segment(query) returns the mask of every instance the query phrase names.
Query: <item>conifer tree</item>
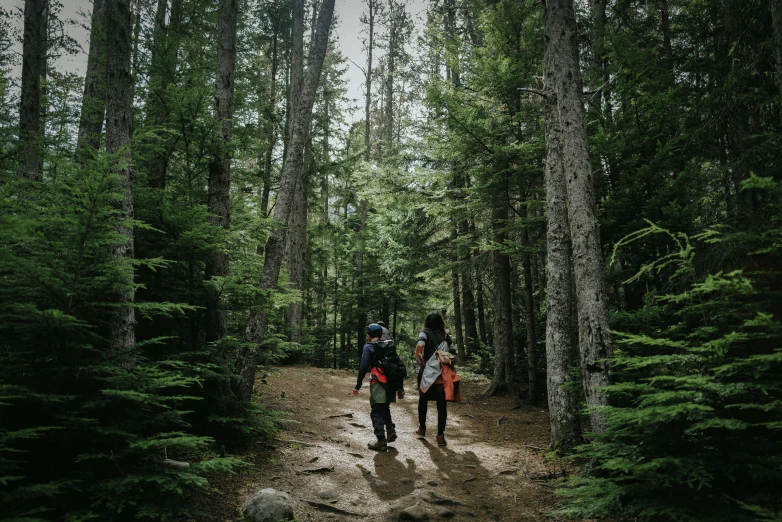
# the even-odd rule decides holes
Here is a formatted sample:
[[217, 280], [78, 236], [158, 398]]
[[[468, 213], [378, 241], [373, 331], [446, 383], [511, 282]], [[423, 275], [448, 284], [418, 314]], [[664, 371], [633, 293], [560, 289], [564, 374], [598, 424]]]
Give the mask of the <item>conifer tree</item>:
[[592, 431], [600, 433], [605, 429], [601, 408], [607, 404], [601, 389], [609, 384], [608, 360], [613, 354], [607, 310], [608, 304], [604, 281], [599, 229], [596, 214], [595, 184], [590, 164], [585, 112], [582, 99], [582, 86], [576, 38], [577, 31], [572, 0], [549, 0], [546, 5], [547, 46], [552, 54], [554, 65], [548, 72], [556, 100], [562, 139], [561, 143], [568, 198], [568, 218], [574, 264], [574, 274], [579, 326], [579, 341], [582, 377], [589, 407]]
[[114, 156], [113, 171], [116, 177], [118, 199], [114, 203], [117, 214], [116, 218], [117, 240], [111, 247], [112, 256], [120, 266], [124, 276], [122, 287], [118, 289], [120, 308], [114, 316], [111, 327], [111, 347], [115, 354], [127, 354], [135, 344], [134, 275], [132, 262], [134, 258], [133, 225], [133, 175], [130, 146], [131, 110], [131, 86], [132, 80], [130, 68], [131, 48], [131, 17], [129, 0], [107, 0], [105, 25], [107, 37], [106, 92], [106, 151]]
[[[303, 178], [302, 166], [304, 157], [304, 148], [309, 136], [314, 98], [326, 52], [334, 5], [334, 0], [326, 0], [321, 4], [317, 20], [315, 38], [311, 47], [307, 71], [303, 71], [303, 22], [304, 12], [302, 0], [297, 0], [294, 5], [293, 58], [290, 95], [292, 112], [290, 123], [290, 135], [279, 189], [275, 206], [274, 218], [278, 226], [269, 237], [265, 248], [264, 265], [261, 276], [261, 289], [271, 289], [277, 286], [288, 225], [296, 186]], [[260, 346], [269, 320], [267, 311], [258, 312], [252, 311], [244, 336], [244, 341], [253, 344], [251, 348], [243, 350], [238, 365], [238, 394], [244, 401], [250, 401], [260, 354]]]
[[[233, 124], [235, 71], [236, 65], [237, 0], [224, 0], [219, 3], [218, 28], [218, 42], [215, 105], [215, 114], [218, 130], [209, 164], [209, 176], [208, 205], [212, 224], [226, 230], [230, 229], [230, 200], [231, 144]], [[209, 295], [206, 322], [206, 342], [218, 340], [227, 334], [227, 313], [221, 310], [219, 292], [213, 290]], [[215, 252], [205, 265], [205, 278], [228, 276], [229, 272], [229, 260], [228, 255], [224, 250]]]

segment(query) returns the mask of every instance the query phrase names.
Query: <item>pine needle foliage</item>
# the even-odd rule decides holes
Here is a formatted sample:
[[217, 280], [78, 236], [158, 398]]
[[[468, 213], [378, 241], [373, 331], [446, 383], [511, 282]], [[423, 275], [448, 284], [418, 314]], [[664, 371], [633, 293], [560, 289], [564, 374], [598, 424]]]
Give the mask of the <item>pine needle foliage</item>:
[[[619, 320], [626, 332], [614, 332], [620, 347], [613, 362], [615, 383], [607, 389], [611, 404], [606, 411], [606, 434], [579, 448], [577, 457], [590, 463], [588, 473], [570, 480], [559, 493], [569, 500], [562, 513], [581, 516], [596, 516], [620, 513], [646, 520], [726, 521], [749, 520], [778, 520], [782, 510], [779, 493], [782, 488], [782, 344], [780, 251], [782, 186], [769, 178], [751, 177], [743, 183], [743, 190], [756, 190], [771, 219], [763, 232], [733, 232], [728, 229], [713, 229], [692, 238], [665, 230], [650, 222], [648, 227], [620, 241], [616, 247], [654, 235], [665, 235], [674, 244], [673, 252], [642, 268], [641, 273], [658, 271], [680, 281], [684, 290], [650, 299], [642, 309]], [[747, 252], [743, 267], [699, 276], [696, 271], [697, 243], [702, 250], [718, 247]]]
[[[120, 520], [143, 519], [166, 520], [189, 514], [187, 496], [210, 490], [209, 475], [229, 471], [241, 464], [233, 458], [211, 458], [208, 452], [212, 439], [193, 430], [187, 417], [199, 402], [203, 371], [184, 358], [167, 358], [159, 353], [160, 339], [147, 340], [122, 353], [113, 352], [108, 341], [109, 323], [124, 284], [120, 269], [110, 255], [109, 245], [117, 241], [116, 223], [118, 218], [112, 206], [116, 185], [106, 155], [100, 155], [81, 168], [65, 162], [49, 180], [24, 187], [24, 197], [13, 172], [5, 173], [0, 186], [0, 473], [0, 504], [6, 520]], [[178, 316], [192, 310], [190, 306], [166, 302], [139, 302], [138, 316]], [[165, 458], [194, 462], [183, 471], [167, 468]], [[165, 261], [136, 259], [135, 264], [154, 271], [165, 265]]]

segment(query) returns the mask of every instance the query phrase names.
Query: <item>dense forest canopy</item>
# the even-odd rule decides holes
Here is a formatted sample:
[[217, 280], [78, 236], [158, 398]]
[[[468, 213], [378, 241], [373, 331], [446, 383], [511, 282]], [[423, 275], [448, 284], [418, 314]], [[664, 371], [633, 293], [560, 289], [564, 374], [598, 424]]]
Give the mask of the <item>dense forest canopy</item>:
[[[17, 521], [60, 520], [193, 519], [192, 497], [213, 487], [210, 481], [241, 466], [241, 448], [274, 435], [280, 415], [257, 402], [258, 368], [286, 364], [356, 369], [367, 323], [383, 320], [408, 358], [426, 313], [440, 310], [455, 340], [462, 369], [491, 377], [486, 394], [509, 394], [549, 410], [552, 458], [572, 458], [582, 471], [561, 484], [562, 513], [578, 517], [622, 516], [642, 520], [780, 520], [782, 508], [782, 0], [433, 0], [415, 9], [404, 0], [363, 0], [360, 38], [342, 31], [335, 0], [92, 0], [77, 21], [64, 14], [68, 0], [18, 0], [0, 8], [0, 519]], [[85, 72], [74, 74], [66, 59], [81, 54]], [[89, 31], [89, 45], [79, 45], [74, 23]], [[360, 60], [347, 59], [344, 49], [361, 45]]]

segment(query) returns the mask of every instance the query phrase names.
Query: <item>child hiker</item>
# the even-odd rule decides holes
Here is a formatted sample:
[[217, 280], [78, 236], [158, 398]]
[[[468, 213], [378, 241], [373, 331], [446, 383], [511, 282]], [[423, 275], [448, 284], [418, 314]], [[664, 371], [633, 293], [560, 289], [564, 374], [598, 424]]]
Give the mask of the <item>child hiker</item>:
[[363, 348], [356, 386], [352, 392], [354, 396], [358, 395], [367, 371], [369, 371], [370, 403], [371, 411], [370, 416], [377, 441], [368, 444], [368, 448], [375, 451], [387, 451], [389, 442], [395, 441], [397, 437], [390, 410], [390, 403], [395, 402], [397, 397], [403, 400], [405, 393], [401, 384], [390, 382], [379, 361], [380, 352], [392, 351], [396, 356], [396, 350], [392, 339], [380, 340], [383, 335], [383, 329], [380, 325], [373, 323], [366, 328], [367, 342]]

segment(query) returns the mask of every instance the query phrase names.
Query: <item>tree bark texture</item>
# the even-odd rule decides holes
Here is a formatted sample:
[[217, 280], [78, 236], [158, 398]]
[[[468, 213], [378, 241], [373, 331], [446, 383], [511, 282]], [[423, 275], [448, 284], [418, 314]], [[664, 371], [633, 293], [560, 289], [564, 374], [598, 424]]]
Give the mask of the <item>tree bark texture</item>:
[[[465, 348], [462, 327], [461, 291], [458, 264], [452, 270], [452, 291], [454, 311], [453, 318], [453, 327], [455, 331], [455, 335], [457, 344], [457, 353], [458, 361], [462, 363], [466, 360]], [[455, 228], [452, 233], [452, 248], [455, 248], [458, 235]], [[458, 261], [458, 256], [454, 255], [452, 261]]]
[[[181, 40], [180, 30], [183, 14], [183, 0], [171, 0], [169, 23], [164, 23], [168, 12], [168, 0], [158, 0], [153, 31], [152, 50], [148, 84], [149, 88], [145, 109], [148, 122], [153, 127], [164, 127], [170, 123], [170, 112], [168, 94], [169, 87], [176, 82], [177, 59]], [[144, 167], [147, 173], [151, 188], [161, 189], [166, 187], [168, 161], [171, 151], [170, 137], [163, 135], [162, 144], [154, 147]], [[218, 20], [218, 33], [220, 29]]]
[[772, 18], [774, 47], [776, 62], [776, 79], [780, 97], [778, 101], [780, 105], [780, 119], [782, 122], [782, 0], [769, 0], [770, 7]]
[[[304, 291], [304, 277], [305, 267], [304, 260], [306, 252], [307, 241], [308, 197], [310, 177], [310, 169], [306, 168], [304, 175], [297, 185], [292, 208], [285, 256], [290, 285], [294, 290]], [[303, 307], [303, 301], [298, 301], [288, 305], [287, 314], [290, 330], [290, 341], [296, 343], [302, 343]], [[309, 159], [309, 150], [305, 154], [305, 159]]]
[[[316, 25], [317, 29], [311, 48], [306, 75], [303, 70], [303, 60], [296, 58], [303, 55], [303, 0], [295, 0], [294, 5], [293, 64], [291, 74], [291, 95], [296, 95], [291, 102], [292, 109], [289, 140], [274, 211], [274, 228], [265, 247], [265, 260], [260, 279], [260, 289], [271, 290], [277, 286], [291, 213], [296, 186], [303, 174], [302, 167], [305, 145], [309, 139], [314, 100], [326, 52], [334, 7], [334, 0], [324, 0], [321, 5]], [[268, 309], [251, 311], [243, 341], [253, 346], [243, 350], [239, 361], [237, 390], [240, 398], [248, 402], [251, 398], [257, 367], [260, 361], [260, 345], [263, 340], [268, 320]]]
[[[485, 395], [491, 395], [511, 389], [513, 385], [513, 331], [511, 265], [509, 255], [496, 248], [492, 253], [492, 261], [494, 285], [494, 333], [493, 337], [495, 358], [494, 362], [495, 366], [492, 382]], [[499, 187], [493, 199], [492, 216], [492, 227], [495, 246], [500, 247], [506, 242], [507, 238], [506, 230], [510, 206], [507, 176]]]
[[[522, 261], [524, 292], [524, 305], [526, 325], [527, 354], [528, 372], [528, 381], [529, 385], [528, 396], [530, 403], [537, 404], [537, 368], [536, 335], [535, 313], [533, 283], [531, 263], [531, 256], [528, 250], [530, 246], [529, 235], [529, 230], [525, 227], [522, 231], [521, 238], [521, 245], [525, 250], [522, 256]], [[522, 218], [526, 219], [528, 214], [528, 209], [527, 205], [522, 205]]]
[[[210, 224], [229, 231], [230, 225], [230, 177], [231, 155], [230, 145], [232, 137], [236, 59], [237, 11], [237, 0], [220, 0], [218, 20], [217, 65], [215, 104], [215, 116], [218, 123], [218, 133], [215, 138], [209, 164], [208, 207]], [[208, 342], [215, 341], [227, 335], [227, 312], [219, 308], [220, 295], [218, 291], [213, 288], [208, 292], [206, 318], [206, 338]], [[229, 270], [229, 258], [226, 248], [214, 253], [206, 261], [205, 278], [228, 276]]]
[[446, 0], [443, 6], [445, 11], [444, 22], [444, 31], [446, 40], [448, 45], [445, 53], [446, 73], [448, 78], [454, 87], [457, 88], [461, 86], [460, 75], [460, 66], [458, 49], [456, 19], [456, 10], [458, 9], [455, 0]]
[[384, 88], [383, 117], [384, 127], [383, 132], [385, 143], [383, 149], [385, 156], [389, 156], [393, 150], [394, 126], [394, 80], [396, 69], [396, 63], [400, 53], [400, 38], [401, 24], [405, 15], [404, 5], [393, 0], [389, 0], [387, 30], [388, 46], [386, 55]]
[[578, 56], [577, 33], [573, 0], [547, 0], [545, 27], [546, 52], [552, 53], [552, 67], [546, 70], [546, 79], [553, 88], [561, 132], [562, 152], [567, 183], [568, 218], [573, 256], [577, 302], [581, 367], [592, 431], [600, 434], [605, 430], [604, 416], [600, 409], [607, 404], [602, 388], [609, 384], [609, 369], [606, 360], [613, 355], [612, 340], [610, 336], [600, 240], [596, 209], [594, 182], [590, 166], [586, 119], [583, 103], [583, 88]]
[[106, 109], [106, 49], [105, 14], [106, 0], [94, 0], [91, 20], [90, 37], [87, 66], [80, 118], [79, 131], [76, 150], [78, 155], [87, 151], [97, 151], [100, 146], [100, 141]]
[[573, 278], [571, 260], [572, 255], [567, 212], [567, 189], [562, 151], [561, 134], [556, 103], [556, 93], [549, 74], [556, 62], [547, 48], [546, 57], [546, 86], [545, 127], [546, 149], [545, 175], [547, 222], [546, 249], [547, 253], [546, 266], [546, 334], [547, 390], [551, 432], [551, 449], [567, 452], [579, 443], [581, 435], [579, 411], [579, 397], [570, 384], [574, 379], [572, 371], [578, 360], [576, 344], [572, 338], [573, 312]]
[[107, 39], [106, 85], [107, 89], [106, 122], [106, 148], [108, 153], [117, 155], [113, 164], [119, 197], [113, 204], [118, 211], [117, 230], [121, 239], [111, 247], [112, 256], [123, 269], [124, 279], [121, 283], [119, 299], [122, 306], [112, 319], [110, 335], [110, 348], [115, 354], [126, 353], [135, 345], [135, 315], [133, 305], [134, 297], [132, 260], [134, 256], [132, 220], [134, 214], [132, 196], [133, 174], [130, 149], [131, 113], [131, 90], [132, 80], [130, 68], [131, 48], [131, 13], [129, 0], [107, 0], [105, 24]]
[[[606, 6], [607, 0], [591, 0], [592, 18], [591, 49], [591, 63], [592, 75], [594, 79], [594, 89], [600, 88], [608, 79], [608, 74], [605, 68], [605, 38], [606, 16]], [[596, 114], [601, 114], [601, 102], [602, 98], [601, 94], [596, 94], [590, 98], [592, 101]]]
[[40, 180], [41, 174], [40, 170], [43, 156], [43, 143], [41, 139], [42, 124], [41, 119], [41, 97], [42, 93], [41, 78], [45, 75], [47, 27], [46, 20], [49, 7], [49, 0], [25, 0], [24, 15], [22, 71], [19, 116], [19, 162], [18, 173], [21, 178], [30, 181]]
[[278, 117], [277, 106], [277, 74], [279, 63], [278, 54], [279, 26], [276, 16], [274, 20], [271, 60], [271, 76], [268, 109], [266, 116], [266, 133], [268, 137], [269, 143], [265, 153], [263, 172], [263, 182], [261, 202], [261, 215], [265, 217], [268, 213], [269, 197], [271, 188], [272, 170], [272, 162], [274, 150], [276, 146]]
[[490, 334], [487, 327], [485, 308], [483, 284], [483, 279], [480, 267], [479, 254], [476, 249], [474, 255], [474, 259], [478, 260], [475, 264], [476, 286], [476, 302], [478, 313], [478, 326], [481, 343], [485, 346], [493, 344], [490, 339]]
[[357, 303], [355, 324], [358, 337], [357, 356], [361, 356], [362, 347], [360, 341], [365, 334], [365, 329], [367, 322], [367, 316], [365, 308], [364, 267], [364, 234], [366, 226], [368, 211], [368, 200], [362, 199], [359, 204], [360, 221], [358, 233], [358, 239], [359, 247], [356, 255], [357, 269], [356, 273], [357, 285]]
[[[378, 5], [377, 0], [367, 0], [368, 13], [364, 22], [368, 27], [367, 58], [367, 67], [365, 77], [366, 82], [365, 91], [364, 154], [364, 161], [370, 163], [371, 109], [371, 95], [375, 16]], [[356, 255], [357, 277], [358, 281], [357, 296], [357, 307], [355, 321], [359, 341], [364, 334], [366, 320], [363, 270], [364, 258], [363, 246], [364, 242], [362, 236], [366, 227], [366, 221], [369, 203], [362, 199], [359, 203], [360, 223], [358, 232], [359, 238], [359, 246]], [[362, 347], [358, 345], [356, 354], [360, 357]]]
[[374, 39], [374, 19], [377, 0], [367, 0], [367, 6], [368, 10], [365, 22], [367, 25], [368, 34], [367, 47], [367, 66], [365, 76], [366, 83], [365, 98], [364, 146], [365, 146], [364, 154], [364, 160], [368, 163], [370, 159], [370, 145], [371, 123], [371, 117], [370, 113], [371, 107], [371, 92]]
[[[462, 304], [461, 302], [465, 337], [464, 341], [465, 347], [465, 357], [468, 358], [473, 354], [478, 341], [477, 326], [475, 310], [475, 299], [473, 291], [472, 280], [473, 267], [472, 262], [472, 255], [468, 253], [461, 259], [463, 268], [461, 280], [462, 294]], [[465, 219], [460, 225], [460, 235], [465, 236], [469, 235], [469, 224]]]

